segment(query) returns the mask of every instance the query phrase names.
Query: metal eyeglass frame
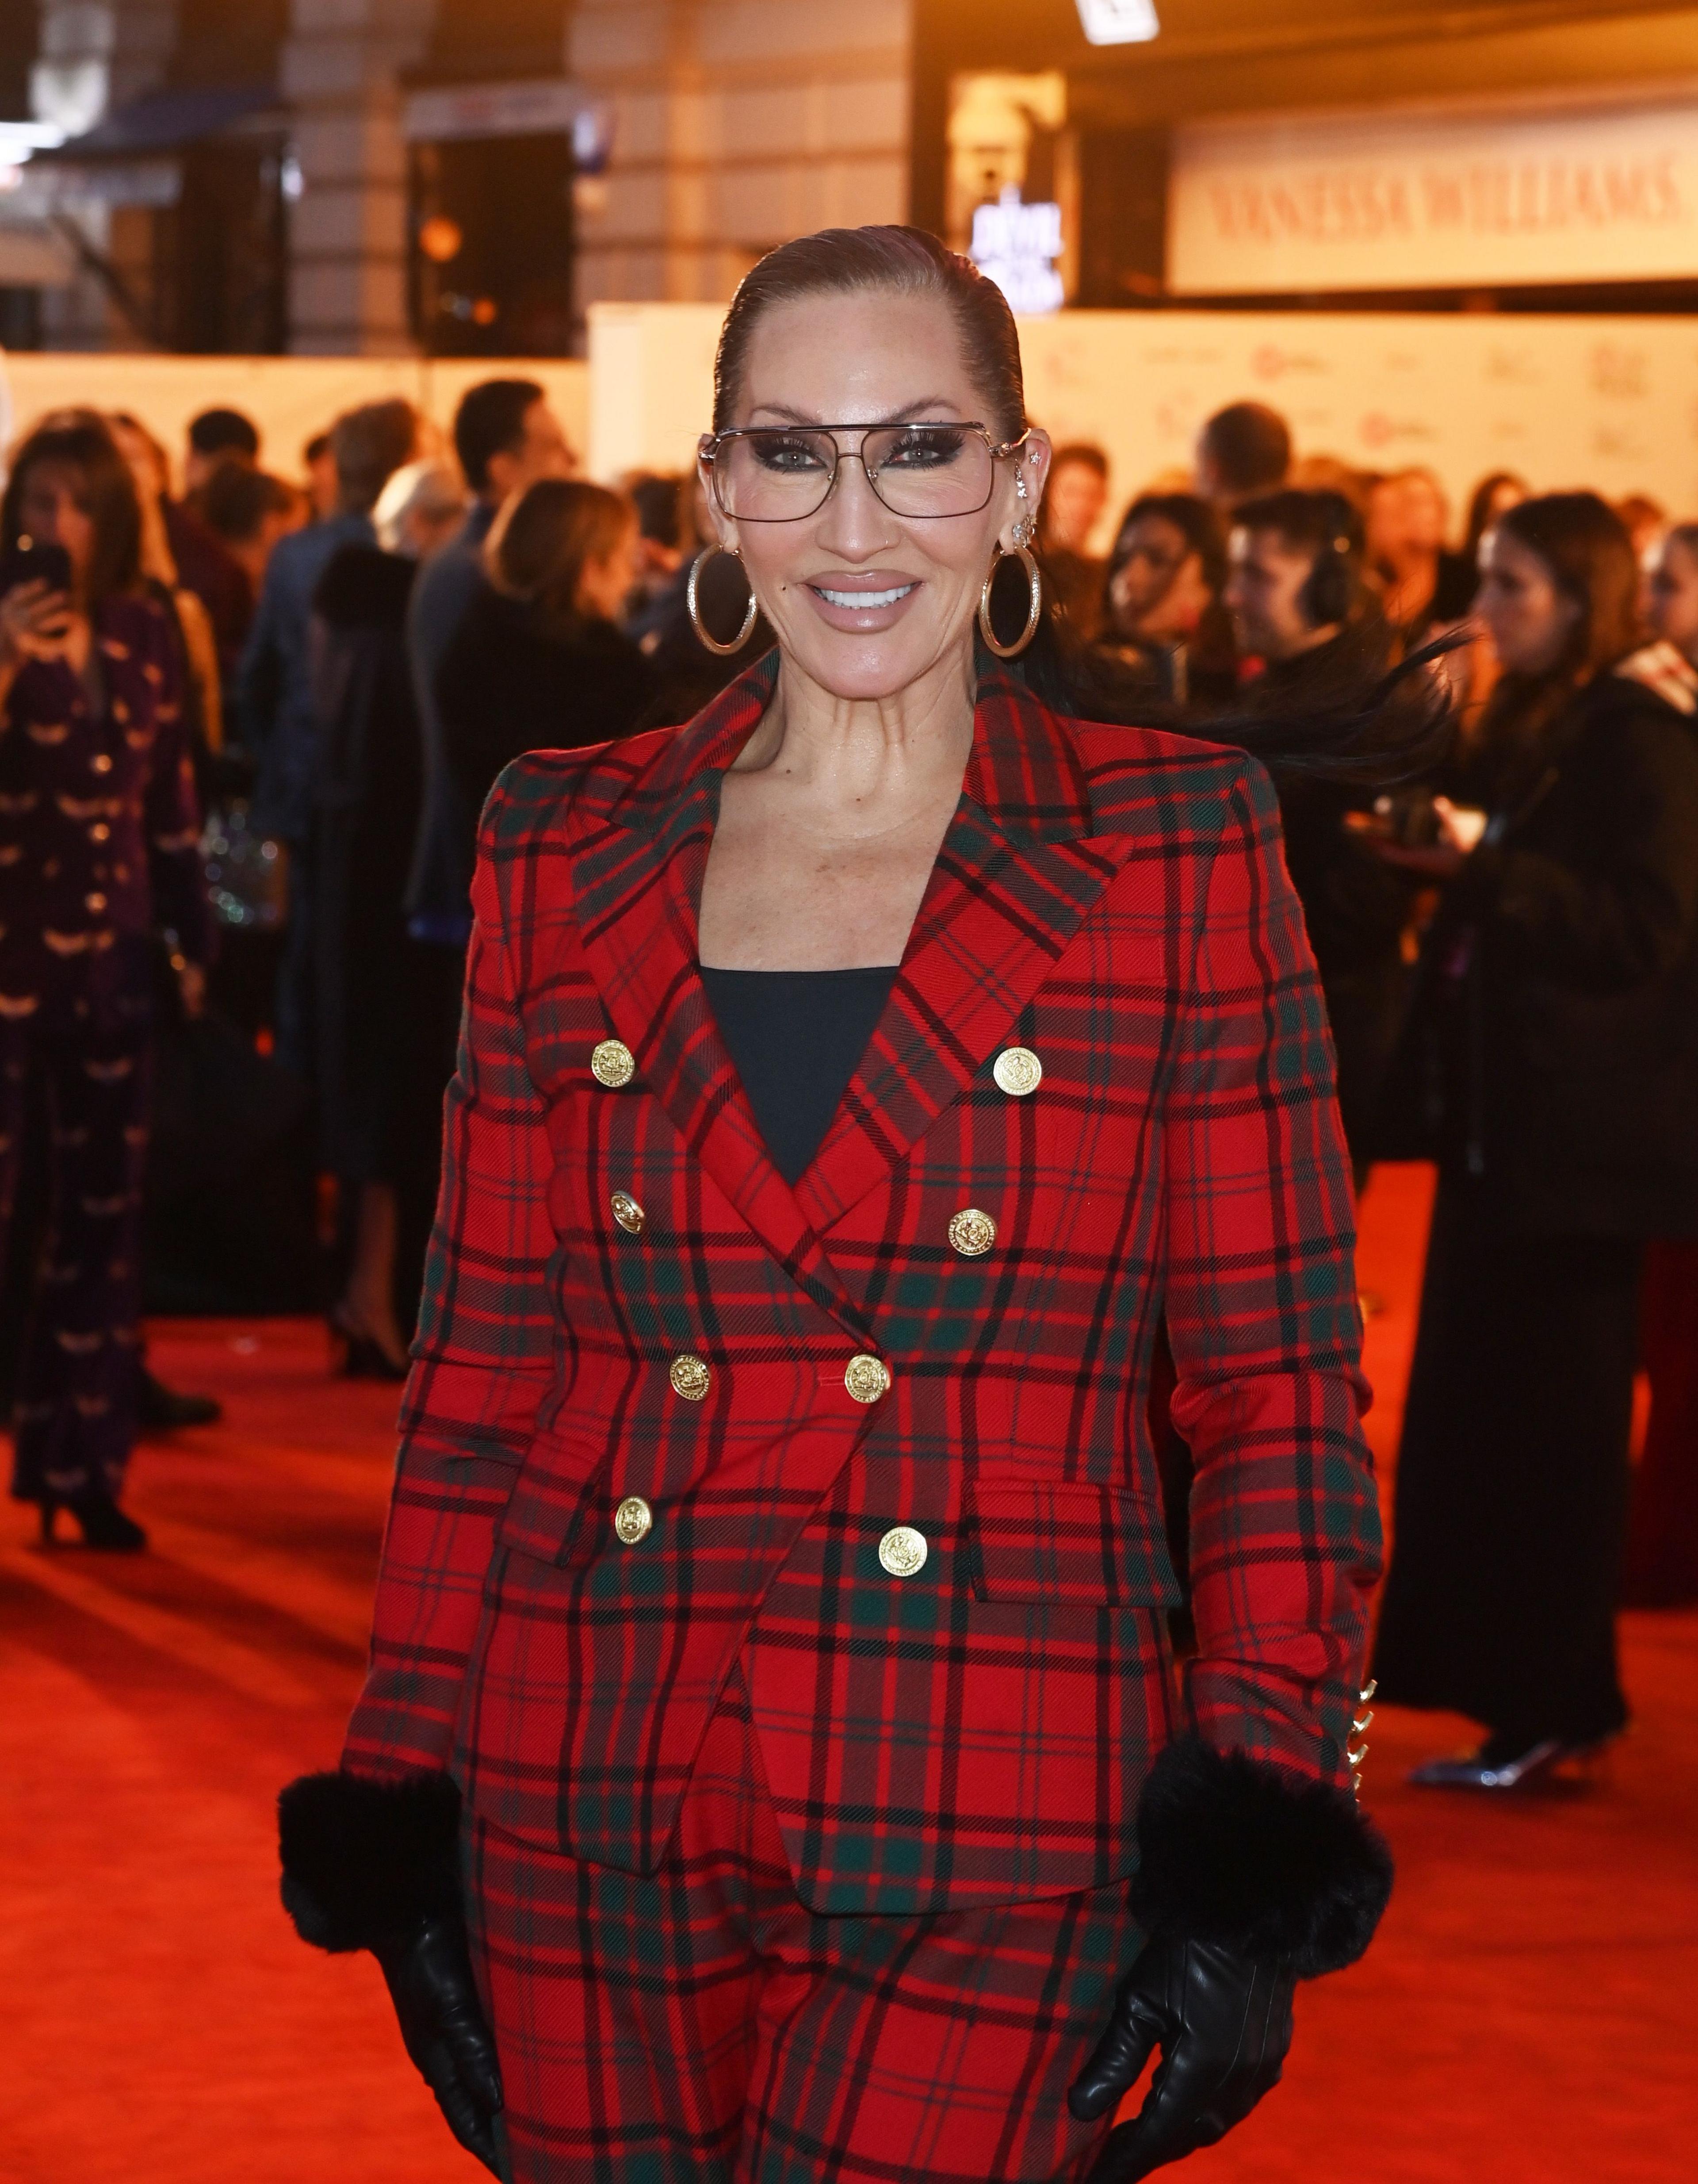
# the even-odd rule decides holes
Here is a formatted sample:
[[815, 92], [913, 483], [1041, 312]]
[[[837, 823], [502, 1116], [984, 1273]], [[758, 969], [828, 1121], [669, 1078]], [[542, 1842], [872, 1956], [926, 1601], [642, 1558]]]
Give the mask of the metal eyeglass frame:
[[[951, 510], [945, 515], [914, 516], [891, 506], [879, 490], [873, 473], [867, 470], [860, 449], [844, 449], [836, 437], [839, 432], [897, 432], [920, 427], [974, 432], [983, 439], [994, 461], [1016, 455], [1030, 438], [1030, 426], [1012, 442], [997, 443], [982, 421], [945, 419], [920, 419], [892, 423], [845, 423], [733, 428], [704, 437], [699, 458], [712, 476], [714, 500], [721, 513], [732, 521], [768, 523], [806, 521], [823, 510], [835, 489], [841, 465], [846, 460], [860, 462], [872, 493], [887, 511], [905, 521], [943, 521], [979, 513], [988, 505], [994, 491], [994, 468], [983, 499], [971, 509]], [[786, 516], [738, 516], [726, 507], [720, 490], [717, 461], [720, 448], [729, 440], [769, 437], [780, 438], [804, 434], [825, 434], [832, 439], [835, 457], [829, 481], [816, 505], [804, 512]]]

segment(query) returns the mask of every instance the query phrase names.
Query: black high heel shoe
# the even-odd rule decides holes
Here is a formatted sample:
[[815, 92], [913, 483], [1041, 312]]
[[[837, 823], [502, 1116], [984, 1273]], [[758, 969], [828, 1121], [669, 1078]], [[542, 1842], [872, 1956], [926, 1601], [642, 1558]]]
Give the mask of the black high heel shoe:
[[70, 1499], [46, 1498], [40, 1503], [42, 1545], [58, 1545], [54, 1529], [58, 1510], [68, 1510], [80, 1528], [84, 1546], [98, 1551], [131, 1553], [142, 1552], [148, 1543], [145, 1529], [121, 1510], [111, 1496], [92, 1495]]

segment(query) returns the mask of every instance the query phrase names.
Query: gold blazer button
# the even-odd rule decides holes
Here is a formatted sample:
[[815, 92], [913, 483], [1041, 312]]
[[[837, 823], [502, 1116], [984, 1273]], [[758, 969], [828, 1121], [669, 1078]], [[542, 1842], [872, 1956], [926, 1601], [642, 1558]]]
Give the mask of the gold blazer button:
[[632, 1197], [624, 1191], [617, 1190], [611, 1195], [611, 1211], [615, 1222], [626, 1232], [633, 1235], [642, 1233], [645, 1225], [646, 1217], [643, 1207]]
[[708, 1394], [711, 1382], [710, 1370], [705, 1362], [692, 1353], [682, 1353], [672, 1360], [670, 1368], [671, 1384], [678, 1396], [691, 1401], [701, 1401]]
[[993, 1076], [997, 1087], [1010, 1096], [1022, 1097], [1028, 1095], [1038, 1088], [1043, 1075], [1043, 1067], [1037, 1055], [1028, 1048], [1015, 1046], [1003, 1050], [998, 1055], [993, 1066]]
[[910, 1526], [898, 1525], [887, 1531], [879, 1542], [878, 1553], [882, 1567], [892, 1576], [901, 1579], [914, 1575], [924, 1566], [928, 1556], [928, 1544], [922, 1534]]
[[891, 1373], [882, 1360], [871, 1353], [858, 1353], [850, 1359], [844, 1373], [844, 1384], [852, 1399], [861, 1404], [871, 1404], [878, 1401], [888, 1392], [891, 1384]]
[[621, 1501], [615, 1510], [613, 1521], [616, 1536], [625, 1546], [632, 1546], [641, 1541], [653, 1528], [654, 1518], [650, 1506], [641, 1496], [631, 1496]]
[[976, 1257], [989, 1252], [996, 1240], [997, 1228], [994, 1218], [982, 1209], [970, 1207], [955, 1213], [948, 1224], [949, 1240], [955, 1251], [964, 1257]]
[[593, 1050], [590, 1060], [591, 1072], [597, 1081], [607, 1089], [620, 1089], [631, 1082], [636, 1072], [635, 1059], [628, 1047], [616, 1038], [600, 1042]]

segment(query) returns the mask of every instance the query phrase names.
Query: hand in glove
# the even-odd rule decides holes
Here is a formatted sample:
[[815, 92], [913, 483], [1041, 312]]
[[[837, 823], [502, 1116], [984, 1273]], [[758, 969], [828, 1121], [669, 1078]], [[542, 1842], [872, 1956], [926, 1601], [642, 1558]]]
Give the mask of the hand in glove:
[[401, 1936], [373, 1945], [395, 2008], [408, 2054], [427, 2082], [456, 2140], [499, 2177], [503, 2173], [493, 2125], [504, 2103], [495, 2047], [477, 1996], [463, 1924], [452, 1915], [426, 1915]]
[[1148, 1943], [1118, 1989], [1112, 2022], [1068, 2095], [1070, 2109], [1082, 2121], [1102, 2119], [1137, 2081], [1155, 2048], [1163, 2055], [1137, 2119], [1113, 2130], [1088, 2178], [1088, 2184], [1127, 2184], [1222, 2137], [1278, 2081], [1290, 2043], [1294, 1976], [1284, 1959], [1248, 1956], [1217, 1942], [1165, 1938]]

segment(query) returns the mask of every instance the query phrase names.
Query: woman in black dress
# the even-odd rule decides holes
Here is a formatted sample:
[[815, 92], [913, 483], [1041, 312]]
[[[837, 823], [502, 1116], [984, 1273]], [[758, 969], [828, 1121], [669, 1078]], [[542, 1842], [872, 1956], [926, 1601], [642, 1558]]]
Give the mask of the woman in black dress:
[[1635, 655], [1637, 566], [1625, 527], [1597, 496], [1569, 493], [1523, 502], [1485, 539], [1479, 609], [1505, 670], [1464, 775], [1465, 809], [1439, 800], [1445, 838], [1439, 849], [1384, 853], [1450, 882], [1428, 940], [1404, 1073], [1436, 1135], [1439, 1178], [1396, 1484], [1395, 1544], [1373, 1668], [1386, 1700], [1471, 1714], [1489, 1732], [1477, 1752], [1418, 1769], [1417, 1784], [1510, 1791], [1612, 1736], [1628, 1718], [1617, 1672], [1613, 1621], [1628, 1490], [1628, 1451], [1643, 1240], [1698, 1227], [1698, 743], [1692, 720], [1658, 689], [1656, 655]]

